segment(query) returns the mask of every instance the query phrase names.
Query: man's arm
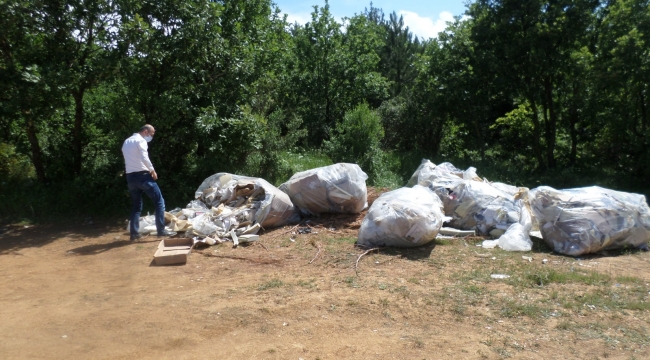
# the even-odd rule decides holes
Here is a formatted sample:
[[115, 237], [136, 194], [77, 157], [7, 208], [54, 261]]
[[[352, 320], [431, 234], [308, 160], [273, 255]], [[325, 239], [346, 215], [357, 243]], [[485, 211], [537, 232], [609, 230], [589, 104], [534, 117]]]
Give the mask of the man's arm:
[[148, 156], [148, 152], [146, 143], [140, 143], [139, 145], [142, 161], [148, 169], [149, 170], [151, 175], [154, 180], [157, 180], [158, 178], [157, 174]]

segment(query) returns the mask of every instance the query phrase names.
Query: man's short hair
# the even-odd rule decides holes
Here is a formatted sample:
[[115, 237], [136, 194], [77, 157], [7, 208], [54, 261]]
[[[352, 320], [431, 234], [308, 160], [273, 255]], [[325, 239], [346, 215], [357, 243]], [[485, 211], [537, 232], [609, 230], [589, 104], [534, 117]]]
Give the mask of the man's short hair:
[[153, 130], [153, 126], [148, 124], [145, 125], [141, 128], [139, 132], [144, 132], [142, 131], [149, 130], [149, 131]]

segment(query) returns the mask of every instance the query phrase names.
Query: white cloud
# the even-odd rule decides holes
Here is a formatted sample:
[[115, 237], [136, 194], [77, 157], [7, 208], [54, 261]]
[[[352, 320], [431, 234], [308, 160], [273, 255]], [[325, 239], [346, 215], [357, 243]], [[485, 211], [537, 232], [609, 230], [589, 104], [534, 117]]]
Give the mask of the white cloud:
[[397, 13], [403, 17], [404, 23], [415, 36], [424, 38], [426, 40], [430, 38], [437, 38], [439, 32], [445, 31], [446, 26], [446, 22], [450, 22], [454, 21], [453, 14], [445, 11], [440, 13], [438, 19], [434, 20], [428, 17], [422, 17], [416, 13], [402, 10]]
[[306, 23], [311, 21], [311, 14], [307, 13], [295, 13], [297, 14], [290, 13], [286, 13], [287, 17], [287, 21], [289, 24], [293, 24], [296, 22], [300, 24], [300, 25], [304, 25]]

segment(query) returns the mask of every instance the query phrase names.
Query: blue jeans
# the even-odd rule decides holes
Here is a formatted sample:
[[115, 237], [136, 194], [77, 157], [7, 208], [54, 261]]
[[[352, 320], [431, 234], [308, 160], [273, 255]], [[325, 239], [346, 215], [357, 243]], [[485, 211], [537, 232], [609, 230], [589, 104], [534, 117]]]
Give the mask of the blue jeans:
[[161, 236], [164, 232], [164, 221], [165, 203], [160, 189], [155, 181], [148, 172], [138, 172], [136, 173], [128, 173], [126, 176], [128, 187], [132, 201], [132, 207], [129, 219], [130, 221], [130, 232], [131, 236], [137, 235], [139, 231], [139, 220], [143, 205], [142, 194], [145, 193], [153, 202], [155, 206], [155, 220], [157, 232]]

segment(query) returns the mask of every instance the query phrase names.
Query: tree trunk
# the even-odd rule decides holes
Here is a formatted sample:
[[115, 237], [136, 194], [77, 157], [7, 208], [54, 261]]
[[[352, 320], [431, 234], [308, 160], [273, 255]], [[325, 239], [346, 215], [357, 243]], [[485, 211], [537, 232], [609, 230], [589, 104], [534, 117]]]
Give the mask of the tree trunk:
[[546, 170], [546, 165], [543, 156], [540, 142], [541, 138], [541, 131], [540, 122], [538, 116], [538, 112], [537, 105], [534, 98], [531, 96], [529, 100], [531, 105], [531, 109], [533, 113], [532, 119], [533, 123], [533, 134], [532, 145], [534, 153], [539, 165], [539, 170]]
[[545, 108], [544, 114], [545, 116], [545, 134], [547, 149], [546, 147], [547, 162], [548, 168], [555, 168], [554, 150], [556, 139], [556, 125], [557, 121], [554, 109], [552, 95], [552, 82], [550, 77], [546, 77], [544, 80]]
[[76, 176], [80, 175], [82, 168], [82, 127], [84, 119], [84, 112], [83, 101], [85, 90], [82, 86], [77, 91], [73, 91], [73, 96], [75, 103], [75, 118], [72, 143], [73, 147], [74, 166], [73, 170]]
[[647, 116], [647, 112], [646, 99], [644, 94], [643, 87], [641, 87], [639, 91], [640, 104], [641, 116], [641, 132], [644, 137], [644, 141], [645, 141], [647, 126], [648, 119]]
[[36, 135], [36, 130], [30, 113], [23, 113], [23, 115], [25, 122], [27, 136], [29, 141], [32, 155], [32, 162], [34, 166], [36, 173], [38, 181], [44, 184], [48, 182], [45, 174], [44, 164], [43, 164], [41, 148]]
[[570, 132], [571, 141], [570, 162], [570, 166], [575, 166], [577, 155], [578, 132], [576, 127], [578, 122], [577, 98], [578, 96], [578, 87], [574, 82], [573, 87], [573, 97], [571, 103], [569, 112]]

